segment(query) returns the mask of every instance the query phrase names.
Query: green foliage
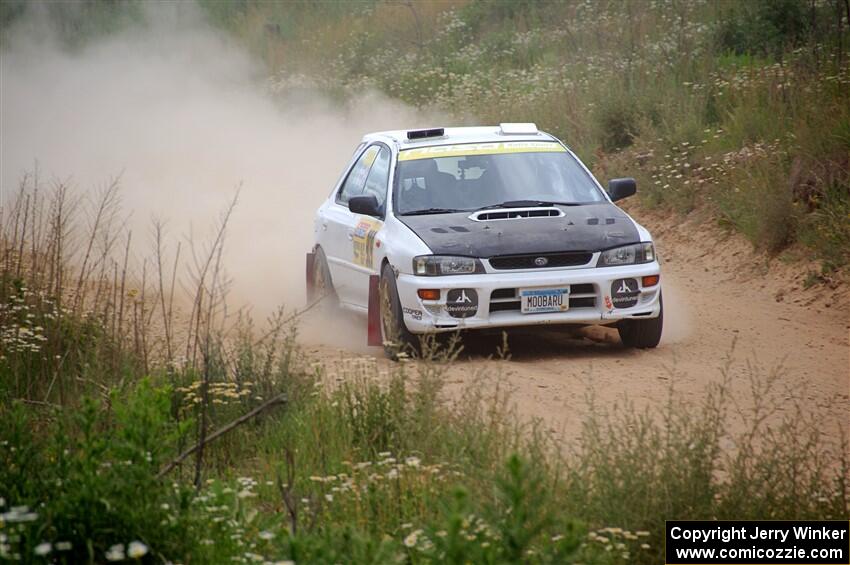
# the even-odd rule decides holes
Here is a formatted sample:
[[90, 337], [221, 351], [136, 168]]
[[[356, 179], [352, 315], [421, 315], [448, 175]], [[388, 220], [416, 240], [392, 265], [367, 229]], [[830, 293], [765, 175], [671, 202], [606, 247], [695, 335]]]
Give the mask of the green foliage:
[[[627, 406], [607, 414], [591, 401], [578, 450], [565, 458], [535, 428], [522, 425], [509, 409], [506, 396], [471, 383], [460, 406], [447, 403], [440, 394], [446, 367], [440, 363], [419, 363], [413, 376], [401, 364], [379, 378], [377, 364], [356, 360], [309, 373], [300, 369], [293, 343], [285, 339], [271, 364], [257, 362], [269, 353], [242, 344], [240, 370], [245, 382], [267, 379], [272, 391], [289, 390], [290, 403], [279, 413], [231, 432], [232, 438], [208, 446], [204, 469], [211, 477], [196, 492], [190, 474], [177, 469], [164, 480], [156, 476], [195, 426], [185, 410], [174, 414], [175, 395], [182, 407], [192, 387], [169, 388], [146, 378], [97, 400], [82, 400], [67, 408], [31, 407], [16, 402], [0, 407], [0, 495], [4, 520], [4, 555], [33, 555], [47, 543], [58, 562], [101, 561], [108, 552], [129, 552], [131, 542], [144, 544], [149, 559], [191, 559], [198, 563], [215, 563], [223, 559], [291, 559], [297, 562], [333, 563], [354, 557], [361, 563], [561, 563], [656, 562], [663, 554], [663, 523], [666, 518], [764, 517], [781, 519], [847, 516], [846, 457], [833, 462], [816, 422], [796, 412], [768, 429], [763, 414], [773, 413], [769, 381], [752, 368], [754, 407], [741, 434], [729, 435], [726, 384], [709, 390], [701, 407], [685, 405], [673, 391], [662, 414], [638, 413]], [[208, 415], [219, 423], [236, 415], [225, 411]], [[723, 452], [720, 443], [732, 441], [737, 449]]]
[[[810, 32], [813, 21], [807, 11], [806, 3], [796, 0], [755, 0], [757, 1], [728, 4], [732, 8], [726, 13], [717, 29], [717, 42], [720, 49], [731, 51], [737, 54], [751, 53], [776, 56], [789, 48], [793, 48], [800, 44]], [[818, 15], [812, 10], [814, 16]]]
[[0, 430], [0, 459], [4, 470], [0, 484], [0, 496], [12, 507], [28, 506], [34, 516], [9, 521], [16, 540], [14, 549], [24, 555], [32, 555], [35, 547], [43, 542], [72, 545], [59, 556], [69, 562], [101, 561], [111, 545], [139, 540], [149, 546], [155, 540], [158, 550], [168, 555], [184, 547], [187, 524], [183, 519], [173, 523], [170, 508], [185, 509], [189, 493], [181, 486], [174, 487], [157, 479], [155, 475], [181, 429], [169, 418], [170, 390], [153, 388], [149, 381], [142, 380], [125, 396], [113, 395], [110, 400], [113, 410], [92, 399], [83, 400], [77, 410], [57, 414], [38, 425], [38, 414], [27, 414], [18, 403], [0, 413], [2, 419], [13, 424]]
[[[70, 48], [78, 48], [99, 37], [121, 31], [142, 21], [144, 2], [137, 0], [85, 0], [77, 2], [46, 2], [41, 4], [39, 16], [47, 19], [59, 40]], [[28, 15], [27, 3], [14, 0], [0, 2], [0, 31], [6, 31], [14, 24]]]
[[772, 253], [780, 251], [794, 240], [798, 216], [793, 201], [792, 189], [788, 182], [788, 166], [786, 158], [780, 154], [773, 153], [774, 149], [768, 148], [768, 154], [756, 154], [747, 158], [747, 167], [735, 167], [717, 202], [726, 219], [749, 238], [755, 245]]
[[[728, 225], [743, 231], [757, 246], [774, 251], [801, 240], [825, 261], [846, 263], [846, 250], [834, 251], [842, 236], [819, 237], [807, 227], [829, 218], [841, 218], [841, 198], [825, 197], [829, 185], [837, 183], [841, 194], [849, 187], [846, 174], [835, 183], [827, 178], [813, 179], [819, 199], [816, 216], [795, 190], [790, 164], [800, 157], [815, 170], [838, 163], [845, 173], [849, 165], [834, 155], [850, 106], [850, 37], [847, 26], [838, 22], [838, 3], [812, 3], [805, 0], [761, 0], [733, 3], [718, 0], [706, 3], [660, 1], [649, 6], [635, 1], [608, 3], [470, 1], [459, 5], [382, 3], [344, 13], [316, 11], [311, 22], [292, 15], [289, 20], [305, 23], [282, 37], [270, 37], [246, 19], [236, 32], [280, 73], [285, 95], [288, 72], [305, 74], [337, 99], [355, 96], [372, 87], [457, 123], [531, 121], [564, 139], [598, 173], [611, 177], [634, 176], [641, 179], [640, 199], [648, 205], [686, 213], [706, 206]], [[779, 140], [787, 158], [778, 171], [748, 171], [743, 161], [724, 168], [723, 176], [713, 167], [728, 155]], [[667, 175], [683, 142], [690, 143], [689, 167]], [[258, 4], [251, 9], [257, 22], [277, 18], [277, 8]], [[272, 55], [296, 45], [302, 58]], [[728, 181], [734, 177], [742, 182], [735, 188]]]
[[614, 92], [609, 94], [600, 100], [594, 110], [594, 118], [596, 129], [596, 136], [600, 141], [602, 149], [607, 152], [614, 152], [625, 148], [631, 145], [638, 132], [638, 126], [639, 118], [638, 109], [635, 104], [625, 93]]
[[[0, 558], [71, 563], [102, 562], [109, 551], [128, 553], [131, 541], [145, 545], [147, 561], [293, 560], [300, 563], [657, 563], [662, 557], [665, 518], [848, 518], [847, 445], [832, 445], [809, 416], [793, 410], [767, 428], [765, 416], [778, 406], [755, 368], [749, 366], [755, 409], [737, 413], [745, 431], [732, 433], [727, 407], [746, 405], [729, 397], [726, 383], [707, 391], [702, 405], [689, 406], [673, 391], [663, 411], [639, 413], [627, 405], [606, 414], [591, 402], [579, 446], [566, 456], [534, 425], [518, 420], [507, 393], [470, 382], [452, 404], [444, 395], [445, 370], [454, 353], [437, 351], [432, 361], [387, 368], [363, 359], [312, 366], [296, 346], [297, 332], [280, 321], [260, 341], [249, 319], [204, 343], [204, 362], [184, 365], [152, 346], [143, 326], [123, 326], [130, 308], [157, 312], [134, 293], [127, 293], [127, 310], [100, 295], [77, 309], [66, 301], [75, 291], [53, 281], [68, 269], [59, 256], [52, 265], [17, 256], [14, 249], [33, 247], [36, 257], [54, 257], [53, 248], [15, 239], [24, 231], [16, 224], [4, 236], [0, 297]], [[785, 0], [738, 5], [720, 21], [712, 5], [661, 2], [644, 11], [634, 2], [586, 5], [567, 2], [468, 2], [454, 9], [438, 3], [201, 2], [212, 21], [233, 31], [284, 71], [305, 70], [273, 56], [290, 43], [322, 64], [308, 70], [326, 90], [344, 96], [373, 88], [459, 120], [534, 121], [569, 141], [601, 176], [637, 176], [646, 203], [688, 212], [702, 202], [766, 250], [776, 251], [799, 238], [826, 259], [819, 281], [850, 258], [848, 66], [826, 52], [841, 45], [818, 5], [814, 19], [823, 39], [812, 38], [798, 3]], [[91, 2], [51, 8], [72, 44], [117, 29], [134, 19], [138, 3]], [[281, 393], [287, 405], [232, 430], [206, 448], [196, 489], [192, 459], [158, 479], [162, 466], [195, 441], [198, 421], [216, 429]], [[0, 26], [21, 17], [19, 5], [0, 3]]]
[[800, 227], [801, 234], [800, 239], [812, 247], [822, 250], [825, 269], [829, 271], [850, 263], [850, 193], [846, 186], [838, 185], [829, 186], [819, 201], [816, 210], [805, 218], [805, 223]]

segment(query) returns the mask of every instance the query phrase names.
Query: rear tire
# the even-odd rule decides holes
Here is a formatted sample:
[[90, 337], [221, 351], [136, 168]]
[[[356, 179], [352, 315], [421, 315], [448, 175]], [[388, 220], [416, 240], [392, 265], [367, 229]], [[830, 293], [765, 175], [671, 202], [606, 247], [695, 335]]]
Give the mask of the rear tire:
[[321, 248], [317, 248], [314, 255], [312, 279], [313, 283], [309, 291], [309, 304], [312, 304], [321, 299], [318, 309], [326, 313], [331, 313], [337, 310], [339, 306], [338, 298], [334, 288], [325, 254]]
[[389, 264], [385, 264], [382, 269], [379, 287], [379, 298], [382, 338], [384, 350], [387, 357], [393, 360], [398, 360], [403, 352], [408, 357], [418, 354], [419, 339], [408, 330], [404, 322], [402, 309], [398, 295], [395, 274]]
[[643, 349], [650, 348], [655, 348], [659, 343], [661, 338], [663, 325], [663, 297], [659, 296], [661, 310], [658, 317], [650, 319], [628, 319], [620, 320], [617, 327], [622, 343], [627, 347]]

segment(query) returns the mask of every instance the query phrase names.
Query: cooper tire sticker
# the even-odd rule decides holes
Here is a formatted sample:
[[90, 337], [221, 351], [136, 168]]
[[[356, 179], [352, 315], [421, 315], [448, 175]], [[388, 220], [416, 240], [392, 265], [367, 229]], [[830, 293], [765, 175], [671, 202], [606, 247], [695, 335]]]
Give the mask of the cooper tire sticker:
[[403, 314], [408, 315], [415, 320], [420, 321], [422, 320], [422, 311], [420, 310], [406, 307], [402, 307]]

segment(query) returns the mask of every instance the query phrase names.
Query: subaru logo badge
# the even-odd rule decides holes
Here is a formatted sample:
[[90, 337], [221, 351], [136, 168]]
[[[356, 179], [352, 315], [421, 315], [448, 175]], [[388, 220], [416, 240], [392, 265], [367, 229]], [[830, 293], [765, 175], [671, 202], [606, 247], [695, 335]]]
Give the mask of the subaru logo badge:
[[536, 267], [544, 267], [548, 264], [549, 260], [545, 257], [538, 257], [533, 260]]

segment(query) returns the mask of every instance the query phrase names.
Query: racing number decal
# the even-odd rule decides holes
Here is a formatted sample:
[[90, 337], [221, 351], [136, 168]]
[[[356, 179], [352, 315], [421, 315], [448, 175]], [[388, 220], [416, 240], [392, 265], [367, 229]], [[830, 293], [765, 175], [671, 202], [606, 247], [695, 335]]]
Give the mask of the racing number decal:
[[361, 218], [354, 231], [352, 239], [353, 249], [353, 260], [355, 264], [373, 269], [373, 255], [376, 234], [382, 226], [383, 222], [369, 218]]

